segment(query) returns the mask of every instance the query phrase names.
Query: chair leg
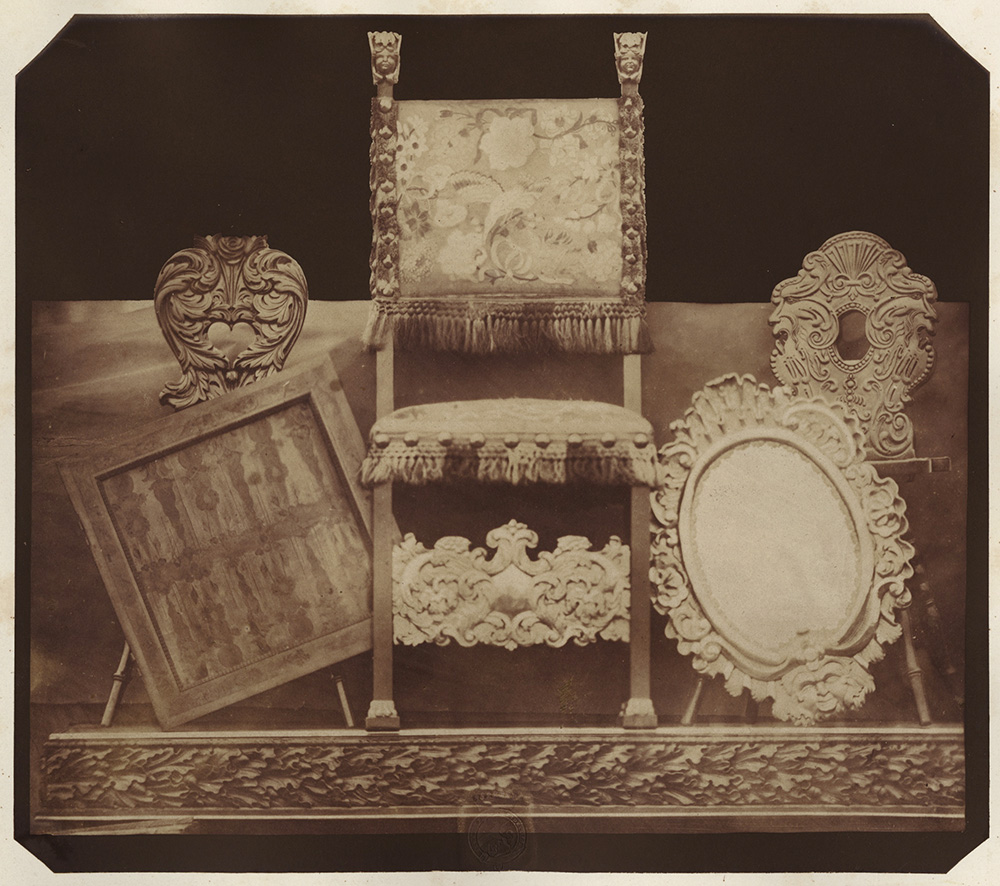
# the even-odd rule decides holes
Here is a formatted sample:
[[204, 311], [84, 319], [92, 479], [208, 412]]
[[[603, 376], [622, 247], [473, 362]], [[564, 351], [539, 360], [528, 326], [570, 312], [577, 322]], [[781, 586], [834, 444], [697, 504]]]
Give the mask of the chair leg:
[[649, 490], [644, 487], [633, 487], [630, 491], [631, 530], [630, 535], [631, 563], [630, 632], [630, 696], [625, 709], [623, 724], [625, 728], [655, 728], [658, 724], [650, 693], [650, 652], [651, 602], [649, 586], [650, 552], [650, 509]]
[[393, 700], [392, 669], [393, 665], [392, 558], [393, 540], [392, 487], [390, 483], [376, 485], [373, 492], [373, 696], [366, 719], [366, 730], [399, 730], [400, 722]]

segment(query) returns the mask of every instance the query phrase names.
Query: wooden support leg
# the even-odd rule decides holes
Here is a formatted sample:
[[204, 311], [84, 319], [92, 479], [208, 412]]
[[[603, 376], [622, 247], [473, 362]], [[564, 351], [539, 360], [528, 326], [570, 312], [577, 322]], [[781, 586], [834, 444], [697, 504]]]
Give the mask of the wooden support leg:
[[924, 579], [925, 571], [922, 564], [918, 564], [915, 569], [917, 576], [921, 580], [918, 586], [924, 605], [924, 612], [929, 635], [933, 642], [928, 650], [936, 667], [944, 676], [959, 709], [964, 709], [964, 689], [963, 680], [954, 665], [950, 648], [942, 626], [941, 617], [929, 584]]
[[355, 724], [353, 718], [349, 705], [342, 677], [339, 675], [334, 675], [338, 695], [347, 728], [353, 728]]
[[630, 697], [627, 703], [622, 723], [625, 728], [656, 728], [657, 718], [650, 695], [650, 640], [651, 602], [649, 586], [650, 552], [650, 509], [649, 490], [644, 487], [634, 487], [630, 490], [631, 498], [631, 530], [630, 537], [631, 559], [630, 636]]
[[699, 675], [693, 692], [687, 706], [681, 719], [681, 726], [689, 726], [693, 723], [707, 679], [704, 675]]
[[366, 719], [366, 730], [398, 730], [400, 725], [393, 698], [392, 673], [393, 646], [392, 577], [393, 522], [392, 511], [392, 487], [389, 482], [375, 486], [373, 493], [373, 696]]
[[923, 684], [922, 673], [916, 654], [913, 642], [910, 618], [908, 610], [903, 609], [900, 615], [904, 646], [906, 673], [910, 680], [919, 719], [920, 725], [929, 725], [932, 721]]
[[122, 691], [131, 676], [131, 651], [130, 646], [127, 641], [124, 645], [118, 668], [113, 676], [113, 683], [101, 722], [101, 727], [108, 727], [112, 724]]

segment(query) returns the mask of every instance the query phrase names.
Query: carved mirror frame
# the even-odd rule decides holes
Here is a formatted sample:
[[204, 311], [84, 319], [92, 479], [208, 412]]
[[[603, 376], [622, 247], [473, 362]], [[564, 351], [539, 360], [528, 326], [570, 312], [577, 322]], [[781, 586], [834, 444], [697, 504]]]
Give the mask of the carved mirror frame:
[[[695, 396], [683, 419], [670, 425], [675, 438], [658, 453], [659, 484], [652, 494], [653, 528], [651, 577], [655, 610], [668, 617], [665, 634], [677, 640], [680, 653], [692, 656], [694, 669], [706, 676], [723, 675], [727, 691], [737, 696], [746, 688], [756, 700], [773, 699], [774, 717], [808, 725], [861, 705], [875, 685], [868, 666], [884, 657], [883, 646], [902, 634], [895, 610], [908, 606], [913, 547], [901, 537], [908, 530], [904, 504], [894, 480], [880, 477], [872, 465], [865, 463], [864, 436], [857, 421], [837, 403], [794, 397], [787, 388], [770, 389], [750, 376], [729, 375], [711, 382]], [[834, 622], [799, 630], [792, 639], [769, 647], [740, 631], [740, 613], [746, 622], [748, 611], [727, 612], [707, 579], [696, 549], [699, 486], [710, 471], [739, 449], [764, 450], [801, 461], [831, 493], [834, 506], [843, 514], [853, 546], [853, 591]], [[761, 579], [750, 572], [762, 552], [740, 550], [746, 539], [732, 537], [735, 576], [750, 585]], [[719, 496], [717, 487], [714, 508], [735, 508], [737, 496]], [[769, 477], [738, 473], [729, 475], [753, 483], [770, 483]], [[773, 526], [761, 512], [756, 526]], [[776, 546], [772, 561], [784, 565]], [[730, 601], [742, 590], [728, 588]], [[807, 589], [825, 593], [826, 585]]]

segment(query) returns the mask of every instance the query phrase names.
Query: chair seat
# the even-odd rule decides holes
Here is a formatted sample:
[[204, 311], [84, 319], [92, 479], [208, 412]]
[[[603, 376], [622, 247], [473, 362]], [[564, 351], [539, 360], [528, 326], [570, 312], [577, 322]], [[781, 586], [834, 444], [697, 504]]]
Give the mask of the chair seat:
[[517, 398], [435, 403], [401, 408], [378, 420], [372, 428], [368, 454], [362, 468], [362, 481], [369, 485], [389, 482], [416, 483], [470, 481], [514, 484], [583, 482], [608, 485], [655, 486], [655, 451], [651, 424], [640, 415], [618, 405], [595, 402]]

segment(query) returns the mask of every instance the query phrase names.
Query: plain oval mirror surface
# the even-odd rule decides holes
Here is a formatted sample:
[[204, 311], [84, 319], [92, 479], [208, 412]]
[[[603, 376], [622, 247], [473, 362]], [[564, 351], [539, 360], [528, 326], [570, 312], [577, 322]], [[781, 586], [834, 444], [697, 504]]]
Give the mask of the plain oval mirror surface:
[[693, 477], [684, 497], [691, 496], [681, 520], [681, 544], [694, 592], [706, 614], [721, 635], [747, 653], [766, 661], [778, 661], [810, 637], [835, 641], [852, 622], [863, 604], [870, 584], [855, 519], [842, 494], [822, 467], [793, 446], [774, 440], [752, 440], [724, 451]]

